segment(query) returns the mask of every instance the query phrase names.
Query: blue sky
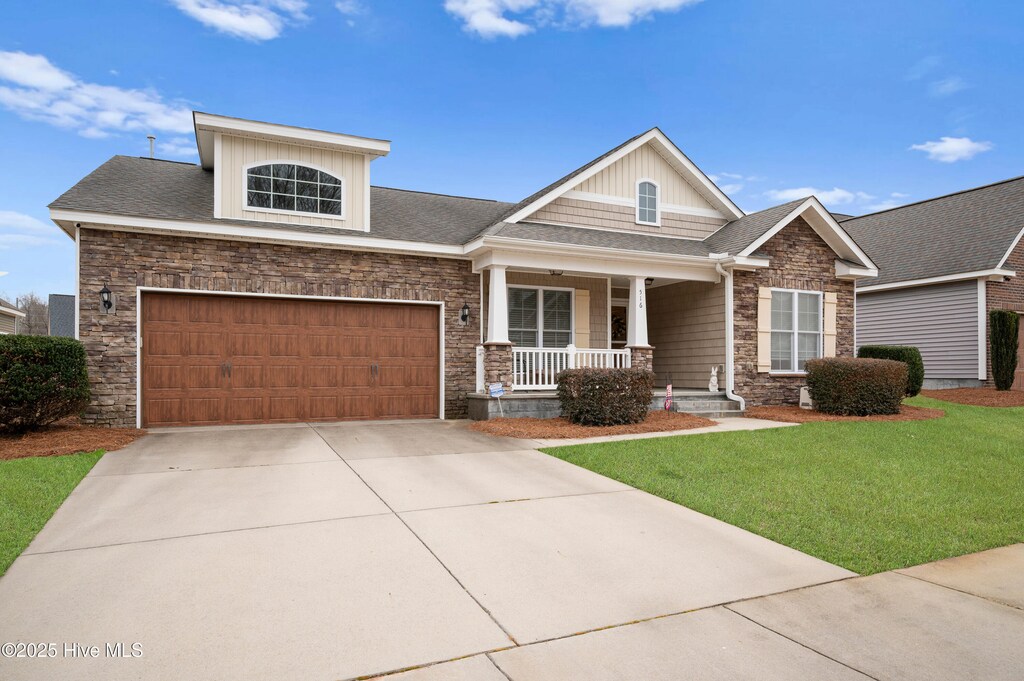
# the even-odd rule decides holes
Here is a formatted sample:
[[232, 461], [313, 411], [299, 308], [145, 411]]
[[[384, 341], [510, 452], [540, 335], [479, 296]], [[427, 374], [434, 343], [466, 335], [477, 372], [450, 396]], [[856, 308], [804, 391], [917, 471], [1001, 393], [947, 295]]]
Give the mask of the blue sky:
[[0, 291], [11, 297], [27, 293], [73, 292], [74, 246], [49, 220], [45, 205], [113, 154], [145, 155], [149, 132], [157, 135], [159, 157], [196, 161], [188, 113], [190, 109], [390, 139], [393, 153], [373, 165], [373, 184], [516, 201], [641, 130], [658, 125], [746, 211], [761, 209], [814, 190], [832, 210], [859, 214], [1024, 174], [1024, 68], [1024, 5], [1018, 2], [829, 2], [740, 0], [172, 0], [9, 3], [0, 30], [0, 268]]

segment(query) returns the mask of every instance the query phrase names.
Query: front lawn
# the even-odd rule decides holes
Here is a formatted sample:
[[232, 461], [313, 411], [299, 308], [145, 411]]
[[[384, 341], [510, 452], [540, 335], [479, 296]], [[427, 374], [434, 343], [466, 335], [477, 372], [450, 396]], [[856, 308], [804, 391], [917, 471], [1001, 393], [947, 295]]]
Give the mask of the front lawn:
[[945, 409], [946, 418], [908, 422], [816, 423], [770, 430], [693, 435], [545, 449], [547, 453], [683, 505], [859, 573], [869, 574], [1024, 541], [1024, 408], [1000, 409], [966, 406], [917, 397], [910, 404]]
[[0, 576], [28, 545], [70, 493], [90, 470], [102, 455], [102, 451], [70, 455], [0, 460]]

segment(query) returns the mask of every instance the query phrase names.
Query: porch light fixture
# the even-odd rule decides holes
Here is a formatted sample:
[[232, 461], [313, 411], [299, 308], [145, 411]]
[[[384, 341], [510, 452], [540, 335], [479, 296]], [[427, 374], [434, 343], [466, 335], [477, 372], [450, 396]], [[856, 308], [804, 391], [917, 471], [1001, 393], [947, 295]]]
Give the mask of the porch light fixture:
[[654, 282], [654, 278], [652, 277], [647, 277], [646, 279], [645, 277], [645, 282], [646, 286], [652, 286]]
[[466, 302], [461, 309], [460, 320], [459, 318], [460, 324], [464, 326], [468, 324], [469, 317], [470, 313], [470, 306]]
[[564, 275], [562, 270], [555, 270], [553, 269], [549, 271], [550, 275], [555, 276], [560, 276]]
[[100, 296], [102, 305], [105, 311], [109, 312], [113, 305], [112, 298], [112, 293], [109, 289], [105, 283], [103, 287], [100, 291]]

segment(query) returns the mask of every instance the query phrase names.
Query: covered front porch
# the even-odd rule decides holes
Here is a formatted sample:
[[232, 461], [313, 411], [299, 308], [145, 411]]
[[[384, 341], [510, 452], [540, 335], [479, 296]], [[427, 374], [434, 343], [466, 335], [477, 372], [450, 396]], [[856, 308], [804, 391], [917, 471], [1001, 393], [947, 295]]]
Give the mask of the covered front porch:
[[[470, 416], [483, 419], [509, 411], [509, 415], [548, 417], [557, 414], [557, 374], [567, 369], [582, 367], [609, 368], [644, 367], [655, 371], [658, 391], [655, 401], [660, 406], [666, 385], [672, 383], [677, 396], [701, 401], [694, 406], [716, 416], [733, 408], [724, 394], [726, 357], [726, 299], [723, 279], [712, 266], [665, 267], [649, 262], [633, 270], [608, 262], [601, 268], [559, 269], [492, 263], [480, 267], [482, 327], [485, 331], [476, 350], [476, 393], [470, 396]], [[493, 384], [501, 384], [505, 393], [501, 407], [493, 403], [487, 392]], [[708, 391], [712, 368], [723, 390]]]

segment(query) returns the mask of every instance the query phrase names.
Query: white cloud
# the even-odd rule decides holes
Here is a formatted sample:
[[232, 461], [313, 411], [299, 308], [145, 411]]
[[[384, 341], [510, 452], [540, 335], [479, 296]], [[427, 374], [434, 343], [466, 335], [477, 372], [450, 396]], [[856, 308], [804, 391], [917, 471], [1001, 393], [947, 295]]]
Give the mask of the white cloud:
[[777, 201], [784, 202], [792, 201], [814, 195], [825, 205], [844, 205], [871, 200], [875, 197], [867, 193], [859, 191], [851, 191], [838, 187], [828, 190], [824, 190], [811, 187], [799, 187], [786, 189], [765, 191], [765, 196]]
[[162, 155], [174, 157], [194, 157], [198, 155], [196, 144], [194, 139], [190, 137], [174, 137], [169, 140], [165, 141], [158, 140], [156, 146]]
[[929, 94], [935, 97], [944, 97], [952, 95], [967, 88], [969, 86], [961, 77], [953, 76], [932, 82], [929, 87]]
[[463, 21], [464, 29], [486, 38], [501, 37], [516, 37], [531, 32], [540, 26], [584, 27], [596, 24], [603, 27], [626, 27], [657, 12], [675, 11], [687, 6], [696, 4], [702, 0], [445, 0], [445, 10]]
[[719, 184], [718, 186], [720, 190], [726, 194], [734, 194], [739, 192], [743, 189], [745, 185], [741, 183], [731, 183], [727, 184]]
[[0, 250], [10, 250], [14, 248], [51, 245], [59, 242], [53, 237], [56, 227], [45, 223], [29, 215], [7, 210], [0, 210]]
[[911, 150], [923, 151], [927, 153], [930, 160], [948, 163], [971, 159], [978, 154], [992, 149], [994, 145], [987, 141], [974, 141], [967, 137], [954, 137], [942, 136], [939, 141], [929, 141], [919, 144], [915, 144], [910, 147]]
[[364, 13], [365, 9], [359, 0], [336, 0], [334, 6], [341, 14], [349, 16]]
[[273, 39], [279, 36], [287, 24], [305, 21], [306, 0], [171, 0], [179, 10], [203, 24], [225, 34], [253, 41], [261, 41]]
[[0, 105], [29, 120], [41, 121], [58, 127], [77, 131], [82, 136], [96, 138], [127, 131], [159, 131], [184, 134], [192, 131], [191, 108], [183, 103], [165, 101], [161, 95], [153, 90], [129, 89], [86, 82], [54, 66], [45, 56], [0, 51]]
[[0, 271], [0, 277], [6, 276], [10, 273], [9, 272], [5, 271]]
[[932, 72], [940, 65], [942, 61], [940, 57], [935, 55], [931, 55], [923, 58], [914, 64], [908, 71], [906, 75], [907, 80], [919, 80]]
[[872, 212], [884, 211], [902, 205], [906, 203], [905, 199], [909, 198], [909, 194], [898, 192], [891, 192], [888, 198], [883, 199], [876, 203], [867, 205], [866, 209]]

